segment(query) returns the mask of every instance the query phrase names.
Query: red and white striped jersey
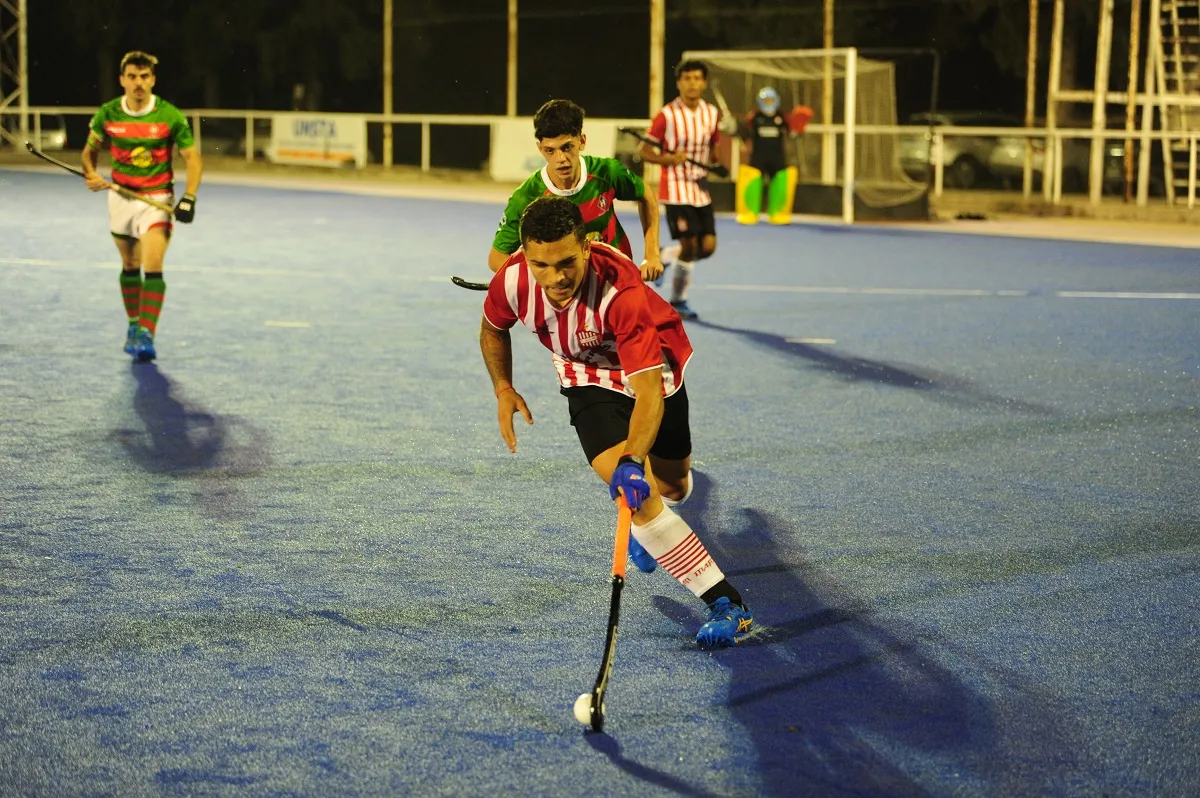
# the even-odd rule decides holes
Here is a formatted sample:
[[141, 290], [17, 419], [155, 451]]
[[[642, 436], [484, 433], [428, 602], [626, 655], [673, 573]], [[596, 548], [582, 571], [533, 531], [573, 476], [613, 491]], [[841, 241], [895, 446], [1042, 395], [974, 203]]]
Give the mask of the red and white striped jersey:
[[693, 352], [680, 318], [673, 308], [643, 281], [638, 267], [620, 251], [600, 242], [591, 242], [589, 261], [583, 284], [566, 308], [556, 309], [537, 282], [526, 262], [523, 249], [517, 250], [491, 280], [483, 309], [485, 320], [497, 329], [508, 330], [520, 321], [549, 349], [562, 387], [597, 386], [632, 396], [633, 392], [625, 383], [628, 376], [652, 369], [662, 368], [664, 397], [672, 395], [682, 384], [685, 367]]
[[[689, 108], [678, 98], [662, 108], [655, 117], [648, 132], [649, 136], [660, 142], [666, 150], [684, 152], [690, 158], [700, 163], [711, 163], [714, 149], [718, 139], [719, 108], [701, 99], [695, 110]], [[712, 200], [707, 188], [707, 171], [687, 162], [677, 165], [661, 165], [659, 201], [665, 204], [679, 204], [700, 207], [709, 205]]]

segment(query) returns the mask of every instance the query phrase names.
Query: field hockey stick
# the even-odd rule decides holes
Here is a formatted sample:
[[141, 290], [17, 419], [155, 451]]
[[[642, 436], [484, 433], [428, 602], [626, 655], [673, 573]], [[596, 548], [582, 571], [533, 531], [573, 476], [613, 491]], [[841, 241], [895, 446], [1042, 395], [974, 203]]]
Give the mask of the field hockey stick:
[[604, 700], [613, 666], [620, 611], [620, 600], [625, 578], [632, 513], [623, 495], [619, 495], [616, 500], [618, 516], [613, 556], [611, 585], [612, 589], [604, 654], [598, 675], [591, 693], [590, 712], [590, 725], [594, 732], [602, 732], [604, 723]]
[[[173, 206], [160, 202], [118, 185], [110, 183], [109, 189], [115, 191], [120, 195], [127, 198], [141, 201], [172, 216], [175, 214]], [[83, 170], [58, 160], [35, 148], [31, 142], [27, 141], [26, 146], [30, 153], [37, 157], [80, 177], [87, 179]]]
[[488, 283], [482, 283], [469, 281], [457, 276], [451, 276], [450, 278], [453, 283], [458, 286], [469, 290], [480, 291], [486, 291], [489, 287]]
[[[633, 137], [642, 142], [658, 148], [664, 154], [674, 154], [675, 151], [664, 148], [662, 143], [641, 134], [627, 127], [618, 127], [619, 132]], [[719, 177], [726, 178], [729, 176], [729, 171], [724, 165], [717, 163], [708, 164], [702, 163], [691, 158], [685, 158], [686, 162], [706, 170]]]

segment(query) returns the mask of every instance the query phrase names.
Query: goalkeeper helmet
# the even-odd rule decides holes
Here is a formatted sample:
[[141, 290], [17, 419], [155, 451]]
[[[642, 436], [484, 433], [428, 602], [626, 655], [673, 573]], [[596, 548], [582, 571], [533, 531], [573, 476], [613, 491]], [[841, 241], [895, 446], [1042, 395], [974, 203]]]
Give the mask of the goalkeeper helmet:
[[765, 87], [758, 92], [757, 97], [757, 107], [764, 115], [773, 115], [778, 111], [780, 104], [780, 98], [778, 93], [773, 87]]

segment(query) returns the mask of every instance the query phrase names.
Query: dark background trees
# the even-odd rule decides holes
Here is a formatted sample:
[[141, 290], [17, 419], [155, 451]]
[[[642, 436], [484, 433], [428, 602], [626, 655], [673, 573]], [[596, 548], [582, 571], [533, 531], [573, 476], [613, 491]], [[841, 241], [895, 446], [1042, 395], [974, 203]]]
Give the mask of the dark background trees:
[[[338, 111], [380, 111], [382, 0], [163, 0], [151, 7], [128, 0], [47, 0], [30, 4], [31, 101], [38, 105], [93, 105], [117, 95], [116, 62], [127, 49], [146, 49], [161, 57], [159, 90], [179, 106], [278, 110], [296, 106]], [[943, 61], [939, 107], [1023, 112], [1026, 59], [1027, 5], [1023, 0], [837, 0], [836, 44], [870, 48], [937, 48]], [[638, 117], [646, 114], [649, 22], [645, 0], [565, 4], [558, 0], [520, 0], [519, 113], [530, 113], [549, 96], [572, 96], [596, 116]], [[506, 0], [395, 0], [395, 108], [397, 112], [503, 113], [505, 104]], [[672, 63], [684, 49], [820, 47], [823, 0], [667, 0], [667, 61]], [[1069, 20], [1064, 45], [1064, 83], [1088, 85], [1095, 40], [1095, 1], [1068, 0]], [[924, 109], [929, 100], [930, 59], [900, 58], [897, 91], [901, 115]], [[1038, 87], [1044, 92], [1051, 2], [1044, 0]], [[1120, 64], [1125, 42], [1118, 24], [1113, 64]], [[1121, 84], [1124, 68], [1113, 69], [1114, 86]]]

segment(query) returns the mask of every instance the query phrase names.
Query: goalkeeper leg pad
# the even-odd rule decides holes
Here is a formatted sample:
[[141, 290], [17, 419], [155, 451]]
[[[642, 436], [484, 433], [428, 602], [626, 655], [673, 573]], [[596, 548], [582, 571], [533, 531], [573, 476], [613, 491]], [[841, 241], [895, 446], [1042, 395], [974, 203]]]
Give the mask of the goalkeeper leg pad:
[[796, 167], [790, 166], [772, 175], [768, 190], [768, 219], [770, 223], [783, 225], [790, 224], [798, 175]]
[[740, 165], [736, 185], [736, 203], [737, 221], [741, 224], [756, 224], [762, 208], [763, 186], [763, 176], [761, 170], [745, 165]]

